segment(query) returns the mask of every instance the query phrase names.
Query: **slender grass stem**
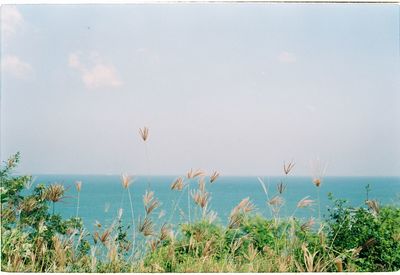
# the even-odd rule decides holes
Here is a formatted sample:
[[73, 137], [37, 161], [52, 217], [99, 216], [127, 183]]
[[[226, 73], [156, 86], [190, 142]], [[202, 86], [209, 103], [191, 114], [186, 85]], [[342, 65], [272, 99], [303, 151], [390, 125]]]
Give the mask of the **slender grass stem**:
[[80, 192], [78, 192], [77, 202], [76, 217], [77, 219], [79, 214], [80, 199]]
[[191, 221], [191, 216], [190, 201], [190, 182], [189, 180], [187, 191], [187, 196], [188, 210], [188, 214], [189, 224]]
[[134, 211], [133, 206], [132, 199], [129, 187], [128, 188], [128, 193], [130, 204], [131, 211], [132, 225], [133, 228], [132, 229], [133, 235], [132, 233], [133, 238], [132, 249], [132, 255], [134, 254], [135, 248], [136, 233], [135, 224]]
[[145, 170], [146, 168], [146, 173], [147, 185], [148, 189], [151, 189], [151, 185], [149, 175], [149, 164], [150, 160], [148, 150], [147, 142], [145, 140], [144, 144], [146, 159], [146, 166]]
[[180, 202], [182, 197], [184, 193], [183, 191], [182, 191], [178, 199], [175, 203], [175, 205], [172, 212], [171, 213], [168, 223], [171, 223], [173, 216], [176, 210], [178, 205], [179, 205], [179, 201]]

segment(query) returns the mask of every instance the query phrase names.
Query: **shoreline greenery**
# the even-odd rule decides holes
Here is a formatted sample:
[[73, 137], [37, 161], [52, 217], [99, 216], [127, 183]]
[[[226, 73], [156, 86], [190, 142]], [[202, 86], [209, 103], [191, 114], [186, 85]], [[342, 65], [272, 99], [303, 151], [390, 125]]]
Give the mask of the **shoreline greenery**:
[[[260, 178], [273, 219], [267, 219], [254, 212], [254, 206], [249, 198], [244, 198], [231, 212], [228, 223], [224, 225], [215, 222], [216, 213], [207, 208], [211, 195], [206, 188], [208, 184], [214, 184], [219, 175], [216, 171], [209, 178], [200, 170], [191, 170], [183, 177], [177, 179], [171, 186], [172, 191], [179, 192], [193, 201], [201, 214], [197, 219], [193, 218], [179, 225], [153, 223], [154, 210], [161, 205], [151, 190], [143, 194], [144, 217], [134, 218], [132, 205], [132, 224], [128, 226], [122, 224], [122, 208], [111, 225], [106, 228], [99, 224], [94, 232], [87, 232], [79, 215], [79, 199], [75, 218], [63, 219], [57, 212], [57, 204], [64, 199], [65, 190], [62, 184], [55, 183], [48, 186], [37, 184], [29, 195], [22, 195], [22, 191], [32, 184], [32, 178], [28, 176], [15, 176], [12, 172], [17, 165], [20, 157], [18, 153], [7, 160], [0, 169], [1, 191], [1, 270], [9, 272], [286, 272], [396, 271], [400, 270], [400, 209], [396, 206], [379, 206], [377, 202], [368, 198], [368, 186], [366, 205], [362, 207], [351, 207], [344, 201], [330, 196], [332, 204], [327, 218], [303, 221], [296, 219], [294, 215], [280, 218], [279, 212], [283, 204], [283, 197], [286, 187], [284, 180], [278, 184], [276, 195], [271, 197], [264, 183]], [[298, 208], [310, 207], [318, 202], [306, 197], [297, 203]], [[130, 195], [129, 187], [132, 179], [125, 174], [122, 179], [122, 185]], [[313, 182], [318, 190], [322, 180], [322, 174], [314, 176]], [[288, 176], [295, 163], [284, 164], [284, 175]], [[79, 198], [82, 182], [77, 182], [76, 186]], [[143, 131], [143, 141], [147, 140], [147, 134]], [[131, 231], [134, 237], [132, 241], [128, 236]], [[192, 188], [196, 182], [198, 188]]]

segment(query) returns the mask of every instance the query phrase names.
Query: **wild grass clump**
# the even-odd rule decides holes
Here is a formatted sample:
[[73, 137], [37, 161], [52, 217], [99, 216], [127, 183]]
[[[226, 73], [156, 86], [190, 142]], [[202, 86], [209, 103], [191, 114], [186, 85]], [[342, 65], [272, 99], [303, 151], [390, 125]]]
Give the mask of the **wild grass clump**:
[[[110, 225], [97, 224], [94, 232], [87, 232], [79, 216], [79, 193], [84, 191], [81, 181], [76, 183], [77, 201], [76, 216], [64, 220], [57, 212], [58, 204], [66, 198], [64, 186], [57, 183], [47, 186], [38, 183], [26, 196], [22, 191], [33, 184], [30, 176], [14, 176], [12, 170], [16, 167], [20, 156], [16, 153], [0, 168], [1, 192], [1, 270], [11, 272], [297, 272], [396, 271], [400, 270], [400, 208], [392, 206], [380, 206], [378, 202], [367, 197], [365, 207], [349, 207], [344, 200], [336, 200], [331, 195], [332, 205], [329, 209], [329, 216], [322, 220], [319, 214], [318, 220], [311, 216], [303, 220], [297, 219], [295, 215], [297, 209], [319, 206], [319, 201], [308, 196], [300, 200], [290, 216], [282, 217], [280, 213], [285, 204], [285, 193], [289, 191], [288, 176], [295, 166], [293, 162], [284, 163], [284, 176], [273, 191], [269, 189], [269, 184], [259, 179], [266, 196], [265, 205], [269, 210], [272, 218], [266, 218], [258, 213], [250, 198], [243, 198], [232, 210], [227, 221], [216, 222], [216, 213], [210, 209], [211, 194], [208, 190], [208, 184], [218, 184], [219, 173], [215, 171], [209, 176], [202, 170], [191, 170], [173, 182], [171, 188], [178, 196], [169, 220], [180, 210], [185, 220], [176, 225], [155, 222], [157, 209], [162, 206], [153, 191], [147, 190], [142, 196], [143, 214], [136, 218], [133, 214], [132, 199], [130, 188], [132, 178], [124, 174], [121, 180], [131, 203], [131, 217], [126, 226], [123, 222], [123, 211], [121, 207]], [[322, 181], [321, 173], [309, 182], [316, 185], [318, 196]], [[144, 128], [141, 133], [143, 141], [147, 141], [149, 131]], [[179, 200], [184, 194], [188, 196], [188, 202]]]

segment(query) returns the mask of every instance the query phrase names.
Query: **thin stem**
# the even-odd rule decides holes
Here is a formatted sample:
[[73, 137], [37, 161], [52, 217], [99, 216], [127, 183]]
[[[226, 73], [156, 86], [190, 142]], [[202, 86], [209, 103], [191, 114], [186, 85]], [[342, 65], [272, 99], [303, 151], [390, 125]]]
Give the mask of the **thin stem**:
[[182, 191], [177, 201], [176, 202], [172, 212], [169, 219], [168, 223], [171, 223], [171, 221], [175, 212], [180, 201], [184, 193], [183, 191]]
[[188, 212], [189, 224], [191, 221], [191, 217], [190, 202], [190, 180], [188, 183], [187, 197], [188, 207]]
[[318, 207], [318, 216], [320, 224], [321, 224], [321, 217], [320, 202], [320, 192], [319, 187], [317, 187], [317, 191]]
[[129, 187], [127, 188], [129, 197], [131, 210], [132, 223], [133, 229], [132, 227], [133, 235], [132, 252], [132, 256], [134, 252], [134, 251], [136, 235], [135, 228], [135, 222], [133, 206], [132, 201], [131, 195]]
[[52, 209], [52, 215], [54, 215], [55, 211], [55, 203], [53, 200], [52, 204], [53, 202]]
[[147, 142], [145, 140], [144, 144], [145, 144], [144, 148], [145, 146], [146, 163], [145, 166], [146, 164], [146, 171], [147, 185], [148, 189], [151, 189], [151, 187], [149, 175], [149, 164], [150, 160], [149, 158]]
[[76, 217], [77, 219], [79, 212], [80, 198], [80, 193], [78, 192], [77, 202]]

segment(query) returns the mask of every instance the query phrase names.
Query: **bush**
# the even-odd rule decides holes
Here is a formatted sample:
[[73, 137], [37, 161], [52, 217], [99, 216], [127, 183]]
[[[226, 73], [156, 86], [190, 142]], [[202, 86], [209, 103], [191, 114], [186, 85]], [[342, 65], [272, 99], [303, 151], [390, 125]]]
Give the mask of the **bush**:
[[398, 271], [400, 267], [400, 209], [392, 206], [387, 206], [369, 210], [365, 208], [353, 208], [346, 205], [346, 201], [342, 200], [334, 200], [334, 206], [330, 208], [330, 217], [328, 221], [329, 229], [329, 237], [335, 250], [342, 251], [350, 251], [358, 257], [351, 259], [347, 259], [346, 264], [356, 264], [358, 271], [377, 271]]

